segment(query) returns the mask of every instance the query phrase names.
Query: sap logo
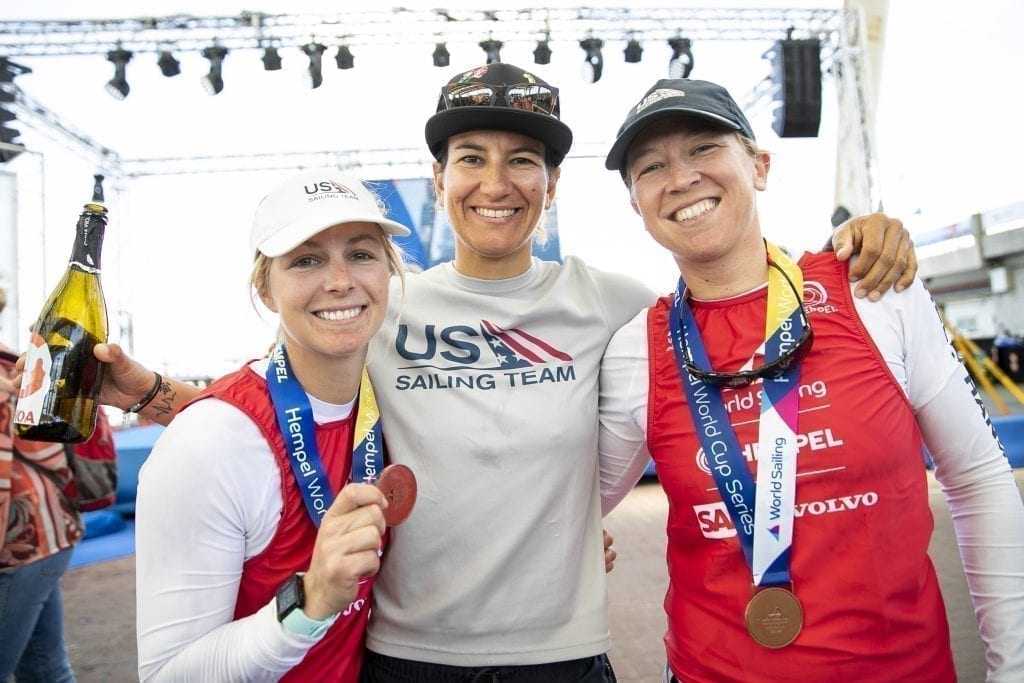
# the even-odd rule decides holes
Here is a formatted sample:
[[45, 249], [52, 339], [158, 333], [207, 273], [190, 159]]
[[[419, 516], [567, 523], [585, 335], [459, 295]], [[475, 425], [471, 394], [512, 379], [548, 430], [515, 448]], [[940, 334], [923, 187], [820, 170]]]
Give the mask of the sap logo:
[[726, 505], [722, 502], [702, 505], [695, 505], [694, 509], [701, 531], [706, 538], [715, 539], [729, 538], [736, 536], [736, 531], [729, 516]]
[[355, 612], [360, 612], [366, 603], [366, 598], [361, 598], [351, 603], [342, 613], [342, 616], [348, 616]]

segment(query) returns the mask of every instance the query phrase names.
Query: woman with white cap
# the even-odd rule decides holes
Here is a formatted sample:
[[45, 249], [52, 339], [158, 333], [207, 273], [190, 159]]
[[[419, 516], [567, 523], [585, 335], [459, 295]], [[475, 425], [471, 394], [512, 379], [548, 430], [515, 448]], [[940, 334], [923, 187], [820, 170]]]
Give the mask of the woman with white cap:
[[[609, 681], [615, 678], [605, 654], [610, 646], [600, 515], [630, 490], [613, 471], [602, 477], [596, 455], [598, 375], [602, 354], [612, 333], [656, 297], [632, 278], [591, 269], [571, 255], [560, 264], [532, 258], [531, 248], [556, 193], [561, 164], [573, 137], [561, 119], [558, 89], [524, 69], [500, 62], [460, 73], [443, 86], [435, 115], [426, 124], [426, 141], [434, 157], [434, 188], [455, 229], [455, 260], [409, 278], [401, 314], [389, 318], [368, 363], [388, 432], [389, 453], [395, 461], [409, 464], [419, 476], [420, 499], [408, 522], [395, 531], [376, 585], [364, 681], [474, 680], [475, 675], [516, 681]], [[134, 403], [151, 385], [153, 376], [128, 363], [115, 348], [103, 347], [101, 359], [115, 362], [103, 397], [121, 405]], [[190, 388], [167, 382], [144, 410], [146, 415], [165, 422]], [[900, 239], [883, 239], [885, 220], [850, 226], [842, 239], [851, 244], [864, 228], [864, 244], [887, 245], [891, 253]], [[897, 279], [864, 263], [861, 270], [886, 289]], [[601, 480], [621, 482], [602, 499]]]
[[358, 179], [334, 170], [305, 172], [288, 179], [264, 198], [254, 215], [249, 248], [255, 259], [251, 282], [255, 295], [280, 318], [279, 342], [272, 353], [211, 384], [162, 434], [141, 471], [136, 511], [138, 651], [141, 680], [358, 680], [371, 591], [385, 537], [385, 521], [398, 509], [373, 482], [381, 476], [380, 422], [364, 369], [368, 346], [386, 316], [391, 277], [402, 272], [401, 258], [388, 236], [409, 234], [407, 228], [384, 217], [375, 196]]

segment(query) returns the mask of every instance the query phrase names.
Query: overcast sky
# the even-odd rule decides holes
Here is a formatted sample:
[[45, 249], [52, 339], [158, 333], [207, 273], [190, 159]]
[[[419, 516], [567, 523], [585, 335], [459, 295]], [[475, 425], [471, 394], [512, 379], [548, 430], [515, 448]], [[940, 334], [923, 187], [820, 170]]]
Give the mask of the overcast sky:
[[[325, 55], [324, 86], [311, 92], [300, 83], [305, 57], [283, 51], [285, 69], [265, 73], [256, 51], [236, 51], [224, 61], [225, 92], [213, 98], [198, 83], [208, 64], [198, 55], [178, 54], [184, 73], [171, 79], [161, 77], [151, 54], [141, 54], [127, 67], [132, 93], [120, 103], [103, 92], [113, 68], [102, 55], [20, 59], [35, 70], [17, 82], [31, 97], [125, 159], [369, 148], [422, 148], [422, 124], [433, 110], [439, 86], [458, 70], [482, 63], [484, 54], [474, 45], [450, 46], [452, 67], [435, 69], [423, 47], [359, 46], [354, 70], [333, 69], [333, 50]], [[899, 0], [891, 2], [876, 124], [884, 208], [920, 232], [1022, 199], [1017, 161], [1024, 157], [1024, 141], [1012, 125], [1022, 112], [1024, 45], [1019, 36], [1024, 10], [1013, 0], [979, 0], [968, 5]], [[248, 223], [256, 202], [278, 175], [189, 175], [128, 180], [111, 189], [111, 220], [104, 252], [104, 281], [114, 330], [123, 310], [132, 313], [137, 356], [149, 363], [183, 373], [219, 372], [265, 348], [271, 325], [258, 320], [246, 297]], [[674, 283], [672, 262], [647, 238], [617, 178], [596, 157], [567, 160], [559, 190], [559, 226], [563, 252], [582, 255], [591, 265], [632, 273], [663, 292]], [[92, 161], [55, 150], [42, 140], [37, 153], [20, 157], [21, 265], [21, 331], [31, 321], [67, 262], [74, 221], [95, 167]], [[796, 250], [817, 248], [827, 237], [833, 204], [837, 109], [828, 78], [821, 131], [817, 139], [779, 140], [771, 130], [771, 109], [762, 106], [750, 117], [760, 144], [775, 153], [768, 191], [761, 196], [762, 224], [768, 236]], [[563, 118], [574, 130], [578, 148], [608, 145], [626, 110], [666, 69], [669, 51], [666, 45], [647, 44], [641, 64], [623, 64], [620, 43], [605, 46], [605, 75], [598, 84], [581, 83], [579, 46], [556, 43], [551, 65], [534, 67], [530, 44], [507, 45], [502, 60], [532, 69], [563, 89]], [[338, 11], [338, 2], [287, 2], [239, 3], [220, 0], [180, 1], [3, 3], [0, 19], [101, 18], [178, 15], [234, 16], [245, 10], [280, 14], [309, 10]], [[770, 72], [761, 43], [694, 43], [695, 77], [722, 82], [740, 100]], [[841, 2], [733, 3], [729, 5], [838, 7]], [[405, 7], [484, 7], [479, 3], [403, 2]], [[715, 3], [674, 2], [674, 6], [711, 6]], [[32, 178], [44, 172], [50, 180], [43, 186]], [[487, 8], [515, 7], [512, 3], [491, 2]]]

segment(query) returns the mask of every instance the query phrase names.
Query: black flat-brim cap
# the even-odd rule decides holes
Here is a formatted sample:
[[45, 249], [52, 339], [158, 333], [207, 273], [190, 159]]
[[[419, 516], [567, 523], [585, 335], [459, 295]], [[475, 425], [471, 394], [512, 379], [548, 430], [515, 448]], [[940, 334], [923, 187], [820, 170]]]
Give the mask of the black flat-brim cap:
[[742, 111], [724, 87], [705, 81], [686, 79], [660, 79], [628, 113], [606, 158], [605, 165], [608, 170], [617, 170], [624, 172], [627, 150], [637, 135], [654, 121], [671, 116], [693, 117], [700, 118], [739, 132], [750, 139], [756, 140], [751, 127]]
[[[559, 120], [557, 106], [552, 115], [497, 105], [478, 105], [447, 108], [442, 94], [437, 111], [427, 122], [425, 128], [425, 138], [432, 155], [438, 159], [444, 154], [447, 141], [451, 136], [474, 130], [501, 130], [522, 134], [536, 139], [544, 143], [548, 160], [557, 167], [569, 152], [572, 142], [572, 133], [568, 126]], [[543, 80], [511, 64], [495, 63], [466, 72], [450, 80], [445, 88], [455, 85], [470, 85], [477, 84], [496, 87], [523, 84], [550, 86]]]

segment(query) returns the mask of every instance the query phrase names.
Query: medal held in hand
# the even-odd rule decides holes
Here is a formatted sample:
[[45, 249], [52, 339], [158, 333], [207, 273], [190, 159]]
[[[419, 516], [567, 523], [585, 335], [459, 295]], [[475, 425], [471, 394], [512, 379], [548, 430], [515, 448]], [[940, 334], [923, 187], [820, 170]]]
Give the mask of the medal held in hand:
[[769, 587], [756, 591], [748, 603], [745, 613], [745, 621], [747, 629], [752, 638], [761, 645], [768, 648], [779, 648], [787, 646], [795, 640], [803, 625], [803, 611], [800, 602], [791, 591], [780, 587]]
[[388, 501], [389, 505], [383, 512], [387, 526], [396, 526], [404, 521], [412, 511], [417, 495], [417, 482], [411, 469], [404, 465], [398, 464], [392, 464], [384, 468], [374, 484], [383, 492]]

